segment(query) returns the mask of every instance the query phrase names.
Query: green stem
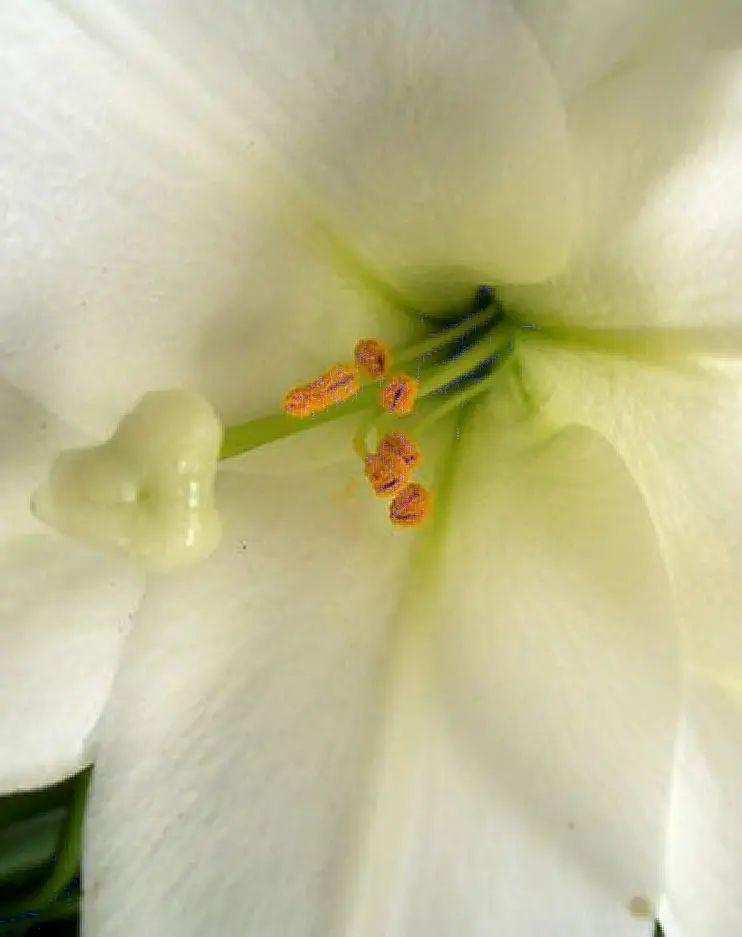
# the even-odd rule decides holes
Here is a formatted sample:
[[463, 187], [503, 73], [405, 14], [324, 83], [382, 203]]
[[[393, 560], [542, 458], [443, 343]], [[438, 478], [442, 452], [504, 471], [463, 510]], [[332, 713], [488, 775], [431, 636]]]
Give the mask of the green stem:
[[48, 908], [48, 906], [72, 880], [79, 871], [81, 857], [84, 814], [91, 774], [89, 769], [78, 777], [68, 815], [61, 833], [53, 867], [48, 877], [39, 887], [17, 895], [12, 901], [7, 901], [0, 904], [0, 919], [16, 917], [20, 914], [38, 913]]
[[378, 424], [379, 416], [375, 411], [370, 408], [361, 418], [353, 438], [353, 449], [363, 461], [367, 454], [367, 446], [366, 441], [369, 433], [374, 426]]
[[[423, 561], [428, 567], [428, 576], [434, 564], [442, 559], [441, 551], [451, 516], [451, 504], [456, 476], [459, 470], [464, 426], [469, 422], [476, 404], [459, 410], [452, 432], [450, 442], [438, 471], [434, 486], [435, 496], [435, 506], [430, 526], [423, 534], [421, 550]], [[425, 585], [429, 585], [430, 579]]]
[[[299, 418], [279, 412], [225, 428], [219, 459], [225, 460], [239, 456], [259, 447], [345, 417], [378, 407], [377, 393], [379, 381], [367, 380], [361, 392], [351, 400], [310, 417]], [[497, 350], [491, 340], [480, 342], [446, 365], [431, 367], [429, 379], [421, 381], [419, 393], [422, 397], [437, 390], [459, 377], [473, 370], [480, 364], [496, 354]], [[398, 350], [395, 354], [398, 364], [408, 364], [446, 345], [494, 319], [497, 314], [488, 309], [473, 315], [456, 327], [437, 334], [420, 342]], [[501, 334], [509, 335], [508, 327], [503, 322]]]
[[446, 345], [451, 341], [463, 336], [481, 325], [494, 320], [497, 314], [490, 308], [474, 314], [459, 325], [455, 327], [436, 334], [420, 342], [397, 351], [395, 364], [400, 365], [409, 363]]
[[489, 381], [485, 379], [475, 383], [463, 390], [452, 392], [449, 400], [443, 403], [430, 404], [425, 410], [418, 420], [413, 417], [412, 429], [416, 435], [421, 434], [449, 413], [466, 402], [475, 398], [489, 388]]
[[280, 413], [254, 419], [225, 429], [219, 459], [226, 460], [243, 454], [261, 446], [289, 436], [294, 435], [360, 412], [376, 404], [376, 383], [366, 386], [356, 397], [349, 401], [307, 418], [299, 418]]
[[[493, 331], [489, 342], [483, 341], [476, 344], [455, 359], [434, 369], [428, 379], [421, 381], [418, 390], [418, 396], [423, 397], [439, 390], [464, 375], [471, 373], [480, 365], [505, 351], [510, 340], [511, 335], [507, 325], [504, 322], [502, 328]], [[496, 336], [505, 339], [499, 345], [495, 341]]]
[[[272, 442], [378, 406], [377, 394], [379, 381], [366, 381], [362, 390], [354, 399], [307, 418], [299, 418], [280, 413], [268, 415], [226, 428], [219, 456], [220, 460], [230, 459]], [[410, 363], [462, 336], [493, 319], [492, 310], [486, 310], [472, 316], [459, 326], [402, 349], [397, 353], [400, 364]], [[494, 354], [491, 344], [482, 342], [447, 365], [435, 368], [433, 377], [422, 383], [420, 393], [424, 395], [440, 388], [462, 374], [474, 369], [477, 365]]]

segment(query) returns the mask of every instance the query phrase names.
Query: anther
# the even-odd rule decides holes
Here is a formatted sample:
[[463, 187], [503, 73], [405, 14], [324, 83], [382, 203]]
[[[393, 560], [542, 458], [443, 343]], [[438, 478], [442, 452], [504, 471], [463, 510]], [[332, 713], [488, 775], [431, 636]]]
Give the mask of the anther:
[[402, 433], [390, 432], [381, 439], [378, 448], [379, 454], [387, 454], [391, 457], [396, 457], [404, 461], [407, 473], [411, 472], [421, 464], [421, 453], [414, 441]]
[[291, 389], [285, 394], [283, 402], [283, 409], [289, 415], [297, 417], [301, 417], [310, 416], [314, 411], [312, 407], [310, 392], [304, 387], [297, 387]]
[[391, 354], [386, 344], [374, 339], [365, 339], [358, 342], [355, 347], [354, 352], [355, 365], [361, 373], [370, 378], [377, 379], [386, 375], [391, 364]]
[[381, 402], [384, 409], [395, 415], [404, 415], [412, 412], [418, 387], [417, 381], [408, 375], [401, 373], [391, 377], [383, 387], [381, 393]]
[[421, 525], [430, 515], [432, 508], [432, 495], [427, 489], [415, 482], [411, 482], [399, 493], [395, 496], [389, 507], [389, 517], [392, 523], [396, 526], [407, 528]]
[[389, 450], [384, 451], [380, 450], [367, 456], [364, 465], [364, 471], [375, 494], [380, 497], [387, 498], [393, 497], [404, 489], [407, 483], [408, 471], [403, 459]]
[[359, 376], [355, 368], [349, 365], [337, 364], [316, 379], [304, 385], [292, 389], [284, 396], [283, 407], [285, 412], [290, 415], [302, 418], [327, 409], [332, 405], [344, 402], [356, 395], [361, 389]]

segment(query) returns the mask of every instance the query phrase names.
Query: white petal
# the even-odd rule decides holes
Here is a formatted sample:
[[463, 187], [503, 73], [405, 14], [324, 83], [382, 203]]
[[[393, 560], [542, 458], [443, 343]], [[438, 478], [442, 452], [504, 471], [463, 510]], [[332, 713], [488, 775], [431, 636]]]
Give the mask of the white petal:
[[738, 888], [742, 870], [742, 812], [739, 795], [742, 764], [742, 683], [723, 685], [697, 676], [692, 676], [687, 698], [687, 712], [681, 741], [667, 852], [667, 899], [662, 919], [669, 937], [693, 937], [700, 934], [734, 934], [742, 932], [742, 899]]
[[[381, 774], [370, 773], [375, 710], [381, 698], [386, 622], [396, 609], [395, 566], [402, 571], [406, 542], [377, 530], [360, 503], [345, 519], [332, 512], [330, 499], [343, 474], [328, 470], [325, 479], [253, 483], [238, 472], [224, 482], [232, 489], [231, 528], [220, 551], [194, 575], [161, 583], [148, 599], [101, 730], [87, 851], [88, 929], [98, 937], [129, 932], [199, 934], [214, 918], [269, 933], [320, 934], [342, 921], [355, 936], [392, 932], [400, 913], [418, 933], [435, 932], [435, 909], [476, 935], [495, 922], [528, 920], [539, 927], [539, 908], [504, 888], [495, 902], [469, 888], [452, 889], [446, 875], [457, 856], [476, 854], [488, 868], [495, 855], [484, 837], [443, 845], [452, 811], [434, 805], [465, 793], [464, 816], [481, 809], [478, 791], [461, 787], [459, 767], [439, 784], [422, 784], [427, 731], [440, 723], [444, 700], [467, 708], [460, 694], [432, 695], [421, 685], [435, 628], [430, 614], [396, 628], [404, 652], [384, 677], [392, 724], [387, 734]], [[592, 593], [581, 610], [578, 595], [566, 595], [583, 615], [607, 612], [619, 586], [636, 619], [615, 636], [596, 631], [590, 650], [607, 664], [599, 674], [570, 670], [575, 696], [565, 712], [578, 719], [555, 749], [594, 795], [586, 805], [563, 788], [570, 775], [565, 767], [556, 802], [537, 784], [514, 789], [507, 769], [488, 760], [493, 723], [458, 725], [456, 758], [484, 773], [489, 821], [518, 841], [522, 864], [511, 864], [513, 882], [549, 872], [554, 902], [548, 913], [594, 934], [596, 920], [609, 920], [618, 935], [643, 932], [629, 911], [647, 894], [654, 900], [665, 775], [672, 737], [673, 655], [666, 631], [662, 570], [635, 491], [601, 448], [585, 455], [586, 469], [603, 468], [611, 497], [604, 505], [579, 472], [568, 474], [571, 491], [584, 497], [585, 528], [606, 538], [581, 544], [593, 552], [582, 558], [603, 573], [606, 610]], [[469, 677], [481, 674], [458, 639], [475, 637], [461, 610], [469, 597], [459, 589], [444, 659]], [[582, 865], [603, 832], [616, 835], [611, 796], [619, 798], [626, 851], [604, 856], [594, 878]], [[598, 687], [604, 679], [607, 704], [597, 725], [578, 690]], [[548, 717], [559, 719], [560, 671], [547, 693]], [[606, 760], [607, 792], [595, 791], [595, 752]], [[358, 810], [371, 780], [376, 808], [358, 826]], [[564, 832], [558, 816], [569, 808], [586, 829]], [[607, 560], [621, 560], [615, 578], [594, 559], [601, 544]], [[618, 546], [611, 536], [617, 519], [632, 521]], [[434, 588], [413, 592], [432, 613]], [[496, 609], [511, 600], [507, 590], [492, 598]], [[646, 830], [629, 814], [638, 801]], [[482, 529], [470, 523], [459, 530], [464, 539]], [[626, 571], [646, 565], [636, 583]], [[524, 819], [514, 808], [527, 793]], [[428, 808], [444, 819], [430, 826]], [[548, 681], [549, 669], [541, 667], [536, 679]], [[518, 690], [510, 672], [502, 685]], [[625, 705], [627, 727], [616, 716]]]
[[[134, 63], [144, 62], [142, 32], [182, 68], [198, 62], [196, 84], [240, 122], [250, 121], [252, 147], [288, 166], [347, 237], [385, 268], [394, 269], [411, 290], [417, 277], [437, 276], [470, 285], [483, 279], [537, 280], [558, 269], [568, 252], [572, 225], [573, 185], [563, 113], [551, 76], [533, 39], [508, 4], [490, 4], [486, 0], [364, 3], [358, 0], [340, 7], [325, 3], [222, 3], [217, 16], [211, 3], [181, 4], [164, 0], [120, 4], [121, 16], [106, 6], [74, 0], [66, 4], [93, 35], [104, 38]], [[156, 68], [149, 59], [142, 66], [164, 83], [171, 70], [163, 58]], [[131, 31], [122, 26], [124, 9]]]
[[42, 480], [48, 462], [58, 448], [82, 440], [42, 408], [0, 382], [0, 427], [4, 451], [0, 464], [0, 791], [46, 785], [76, 770], [87, 761], [83, 744], [102, 710], [117, 663], [123, 636], [144, 589], [143, 575], [55, 535], [47, 535], [28, 510], [32, 488]]
[[0, 432], [3, 442], [0, 464], [0, 543], [28, 533], [39, 533], [39, 523], [32, 516], [29, 503], [32, 492], [45, 480], [50, 462], [62, 447], [81, 444], [86, 441], [80, 434], [61, 421], [37, 402], [0, 379]]
[[50, 784], [89, 763], [85, 742], [104, 707], [116, 668], [126, 631], [143, 592], [144, 578], [121, 564], [52, 535], [39, 534], [20, 537], [0, 547], [0, 789], [4, 792]]
[[5, 273], [0, 284], [2, 377], [73, 424], [99, 438], [139, 395], [158, 386], [183, 386], [200, 390], [229, 422], [276, 406], [285, 388], [331, 362], [349, 354], [360, 334], [384, 327], [377, 301], [341, 280], [306, 244], [269, 222], [261, 211], [285, 214], [288, 207], [251, 156], [252, 117], [241, 115], [235, 146], [188, 109], [192, 101], [176, 85], [152, 86], [145, 72], [101, 47], [59, 6], [11, 0], [0, 9], [0, 106], [5, 118], [0, 143], [3, 192], [2, 229]]
[[335, 469], [320, 475], [255, 482], [241, 473], [224, 473], [221, 497], [228, 505], [223, 543], [213, 557], [193, 571], [156, 582], [147, 594], [102, 724], [88, 822], [86, 862], [86, 925], [91, 935], [202, 935], [213, 930], [291, 935], [328, 933], [359, 790], [364, 780], [384, 661], [388, 626], [402, 582], [409, 539], [388, 527], [382, 506], [373, 499], [341, 500], [347, 472]]
[[[489, 875], [497, 894], [482, 903], [476, 929], [463, 924], [463, 912], [450, 912], [465, 933], [632, 933], [631, 911], [640, 901], [654, 906], [661, 895], [664, 837], [679, 700], [680, 668], [667, 576], [652, 526], [638, 489], [615, 451], [601, 436], [582, 427], [569, 427], [518, 454], [498, 455], [498, 437], [504, 430], [482, 409], [466, 432], [446, 554], [449, 571], [442, 607], [447, 623], [440, 659], [441, 678], [452, 706], [452, 738], [479, 784], [490, 785], [491, 808], [484, 819], [499, 842], [483, 848], [480, 884]], [[444, 909], [443, 879], [427, 875], [430, 923]]]
[[738, 49], [742, 36], [742, 9], [736, 0], [685, 0], [681, 5], [663, 6], [659, 4], [656, 31], [647, 40], [641, 51], [644, 58], [648, 60], [660, 49], [675, 53], [686, 54], [695, 50], [723, 50]]
[[398, 932], [406, 937], [449, 937], [454, 934], [479, 937], [503, 934], [525, 937], [596, 937], [651, 937], [653, 930], [651, 903], [644, 895], [635, 895], [628, 901], [589, 875], [573, 859], [571, 843], [578, 825], [559, 836], [550, 835], [541, 817], [527, 805], [516, 803], [507, 784], [493, 772], [482, 772], [463, 753], [458, 728], [444, 724], [437, 727], [421, 770], [423, 793], [416, 817], [415, 836], [409, 862], [412, 871], [403, 923]]
[[742, 589], [738, 559], [742, 552], [742, 517], [739, 511], [739, 467], [742, 463], [742, 371], [737, 363], [717, 366], [706, 375], [691, 377], [600, 357], [585, 358], [532, 348], [526, 358], [551, 410], [562, 418], [568, 415], [604, 432], [618, 448], [645, 495], [671, 572], [678, 621], [683, 630], [683, 652], [691, 677], [686, 703], [685, 730], [681, 740], [668, 842], [667, 899], [671, 921], [677, 922], [679, 936], [736, 931], [742, 916], [738, 889], [729, 885], [739, 878], [739, 844], [742, 839], [742, 824], [731, 793], [742, 785], [742, 768], [737, 757], [742, 720], [738, 694], [730, 691], [742, 684]]
[[619, 69], [644, 61], [651, 61], [673, 49], [687, 53], [693, 49], [733, 47], [742, 35], [742, 12], [736, 0], [655, 0], [603, 0], [599, 4], [589, 0], [516, 0], [515, 6], [533, 30], [565, 96], [575, 95]]
[[[531, 934], [647, 934], [659, 891], [679, 683], [665, 572], [639, 493], [609, 445], [585, 430], [570, 430], [534, 453], [514, 457], [518, 432], [508, 432], [505, 449], [486, 443], [493, 430], [513, 429], [480, 418], [461, 434], [475, 446], [462, 457], [445, 557], [443, 646], [437, 643], [438, 592], [429, 580], [410, 597], [414, 614], [396, 622], [396, 658], [386, 676], [386, 725], [381, 740], [368, 813], [345, 870], [355, 887], [342, 933], [358, 937], [382, 933], [395, 935], [524, 933]], [[439, 679], [432, 682], [431, 659], [438, 658]]]
[[720, 325], [740, 322], [739, 294], [742, 289], [742, 185], [738, 168], [742, 152], [742, 53], [687, 55], [615, 76], [581, 98], [570, 112], [574, 134], [575, 158], [583, 185], [584, 225], [570, 268], [545, 287], [519, 290], [504, 294], [531, 321], [552, 318], [601, 326], [658, 325]]
[[692, 665], [733, 680], [742, 673], [741, 584], [736, 573], [737, 556], [742, 548], [742, 517], [736, 509], [739, 495], [739, 466], [742, 462], [742, 370], [737, 362], [700, 373], [689, 374], [645, 366], [608, 356], [570, 354], [541, 343], [524, 348], [527, 374], [547, 410], [559, 420], [571, 419], [593, 427], [607, 437], [620, 453], [644, 495], [672, 575], [680, 623], [684, 626], [685, 653]]

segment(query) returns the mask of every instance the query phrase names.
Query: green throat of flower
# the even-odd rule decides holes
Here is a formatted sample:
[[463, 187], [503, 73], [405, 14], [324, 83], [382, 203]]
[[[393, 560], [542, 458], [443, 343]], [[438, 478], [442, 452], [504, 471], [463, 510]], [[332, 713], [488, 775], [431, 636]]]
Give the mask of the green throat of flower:
[[396, 527], [411, 528], [421, 525], [432, 512], [432, 492], [413, 478], [422, 461], [421, 436], [437, 421], [488, 390], [506, 362], [512, 359], [516, 326], [503, 312], [490, 289], [481, 287], [467, 310], [445, 317], [420, 317], [424, 338], [396, 349], [377, 339], [359, 339], [349, 362], [331, 365], [323, 374], [287, 391], [283, 401], [283, 413], [257, 419], [226, 429], [219, 458], [228, 459], [287, 436], [310, 430], [336, 419], [355, 416], [357, 426], [351, 442], [360, 460], [360, 470], [377, 496], [389, 500], [389, 519]]

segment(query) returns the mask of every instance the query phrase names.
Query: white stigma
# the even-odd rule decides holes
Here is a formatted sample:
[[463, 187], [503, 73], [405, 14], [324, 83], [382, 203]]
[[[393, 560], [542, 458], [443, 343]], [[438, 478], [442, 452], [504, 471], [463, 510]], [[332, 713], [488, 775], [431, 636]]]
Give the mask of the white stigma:
[[175, 389], [147, 393], [122, 420], [109, 440], [98, 446], [62, 452], [52, 464], [48, 483], [33, 496], [31, 506], [36, 517], [70, 537], [122, 554], [147, 569], [163, 571], [187, 566], [208, 556], [217, 547], [221, 534], [221, 522], [215, 506], [214, 482], [222, 435], [221, 423], [208, 402], [196, 393]]

